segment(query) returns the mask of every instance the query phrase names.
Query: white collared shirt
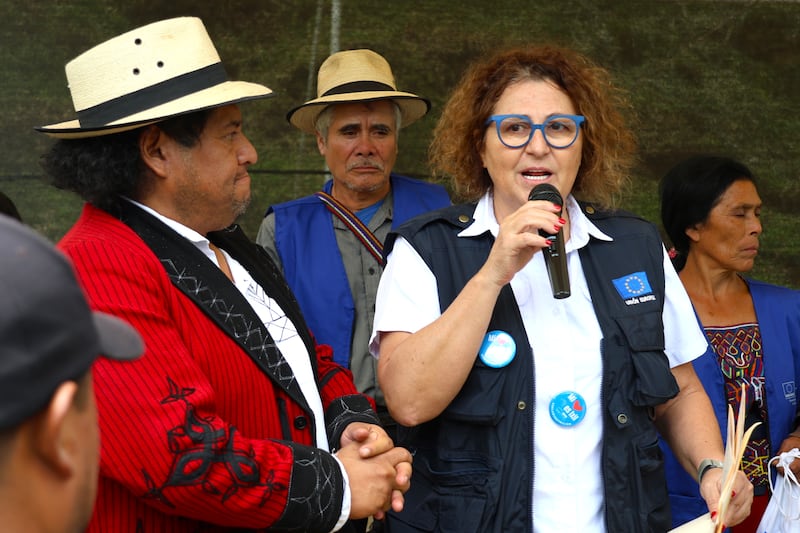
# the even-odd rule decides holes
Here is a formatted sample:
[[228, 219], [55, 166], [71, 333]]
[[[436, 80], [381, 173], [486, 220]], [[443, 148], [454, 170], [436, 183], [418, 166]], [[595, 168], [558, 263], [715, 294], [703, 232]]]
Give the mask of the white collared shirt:
[[[604, 533], [603, 486], [601, 467], [602, 418], [600, 410], [601, 401], [602, 361], [599, 349], [602, 333], [593, 308], [578, 251], [589, 242], [590, 237], [608, 241], [614, 240], [602, 232], [584, 215], [573, 197], [568, 195], [566, 203], [571, 225], [570, 239], [565, 243], [570, 283], [571, 297], [554, 300], [542, 253], [538, 253], [513, 277], [511, 284], [534, 356], [536, 401], [534, 420], [535, 476], [533, 482], [533, 507], [536, 533], [572, 531]], [[423, 260], [406, 240], [398, 238], [389, 257], [379, 286], [371, 346], [372, 353], [377, 357], [379, 352], [379, 332], [399, 331], [416, 332], [440, 316], [436, 279]], [[692, 305], [665, 251], [666, 296], [663, 314], [666, 352], [672, 367], [692, 360], [705, 352], [707, 342], [695, 320]], [[586, 417], [574, 427], [558, 426], [550, 417], [549, 406], [553, 396], [566, 391], [575, 391], [582, 395], [587, 405]], [[479, 201], [474, 213], [474, 222], [458, 235], [464, 237], [478, 235], [488, 230], [496, 237], [499, 229], [494, 213], [491, 193], [487, 193]]]

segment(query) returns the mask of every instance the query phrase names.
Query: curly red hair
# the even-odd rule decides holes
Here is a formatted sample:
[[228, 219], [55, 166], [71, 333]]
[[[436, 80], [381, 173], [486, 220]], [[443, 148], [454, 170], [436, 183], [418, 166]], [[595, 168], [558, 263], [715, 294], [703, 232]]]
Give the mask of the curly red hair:
[[435, 128], [429, 154], [431, 167], [435, 174], [450, 176], [455, 194], [465, 201], [475, 201], [493, 184], [480, 158], [486, 130], [485, 122], [492, 113], [495, 105], [507, 87], [516, 83], [529, 80], [544, 80], [552, 82], [569, 96], [578, 114], [587, 118], [581, 129], [583, 142], [581, 163], [572, 193], [578, 198], [604, 206], [613, 206], [616, 195], [624, 188], [634, 161], [636, 142], [630, 127], [625, 124], [623, 113], [631, 108], [623, 92], [612, 84], [608, 72], [577, 52], [553, 46], [514, 47], [498, 53], [470, 66], [452, 93]]

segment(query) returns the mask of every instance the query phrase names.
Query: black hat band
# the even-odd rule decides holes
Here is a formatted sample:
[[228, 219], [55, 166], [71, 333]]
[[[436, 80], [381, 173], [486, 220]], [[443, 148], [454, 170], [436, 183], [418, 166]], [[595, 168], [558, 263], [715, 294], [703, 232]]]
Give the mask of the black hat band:
[[374, 91], [389, 91], [396, 92], [396, 89], [387, 84], [371, 81], [356, 81], [334, 87], [324, 93], [322, 96], [327, 96], [339, 94]]
[[106, 126], [115, 121], [155, 107], [228, 81], [228, 76], [221, 61], [195, 71], [184, 74], [77, 112], [78, 119], [82, 128], [98, 128]]

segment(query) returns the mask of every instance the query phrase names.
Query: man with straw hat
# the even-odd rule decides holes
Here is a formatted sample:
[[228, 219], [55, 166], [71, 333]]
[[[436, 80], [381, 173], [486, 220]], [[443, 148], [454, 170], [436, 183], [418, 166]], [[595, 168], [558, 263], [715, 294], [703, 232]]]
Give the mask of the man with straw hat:
[[116, 317], [91, 310], [68, 261], [51, 243], [19, 221], [5, 215], [0, 215], [0, 325], [0, 514], [3, 531], [34, 533], [56, 532], [73, 533], [84, 531], [91, 515], [96, 492], [99, 446], [96, 405], [92, 388], [92, 364], [98, 356], [124, 361], [139, 357], [145, 349], [142, 340], [132, 327]]
[[424, 116], [431, 106], [426, 99], [411, 93], [398, 91], [390, 65], [382, 56], [368, 49], [338, 51], [323, 62], [318, 72], [317, 97], [289, 111], [287, 120], [303, 132], [315, 134], [319, 151], [324, 158], [332, 177], [317, 194], [271, 207], [261, 225], [257, 239], [283, 271], [317, 340], [333, 347], [335, 361], [351, 369], [358, 390], [375, 398], [385, 428], [392, 425], [376, 377], [376, 360], [370, 355], [368, 347], [378, 283], [383, 265], [382, 244], [389, 231], [414, 216], [451, 204], [444, 187], [392, 173], [398, 150], [399, 130]]
[[95, 370], [102, 449], [97, 506], [88, 531], [161, 532], [229, 531], [233, 528], [329, 532], [345, 527], [348, 518], [381, 517], [388, 507], [401, 508], [411, 472], [409, 451], [395, 448], [378, 421], [368, 398], [357, 393], [348, 371], [332, 363], [329, 347], [315, 344], [287, 285], [262, 248], [248, 240], [234, 222], [251, 199], [248, 166], [257, 162], [257, 152], [242, 131], [241, 102], [268, 97], [272, 91], [262, 85], [227, 79], [222, 63], [200, 19], [184, 17], [149, 24], [100, 44], [68, 63], [65, 69], [78, 119], [37, 128], [58, 140], [42, 161], [55, 186], [76, 192], [88, 201], [79, 219], [58, 245], [73, 261], [93, 307], [127, 320], [142, 334], [147, 350], [141, 359], [126, 366], [110, 361], [98, 361]]

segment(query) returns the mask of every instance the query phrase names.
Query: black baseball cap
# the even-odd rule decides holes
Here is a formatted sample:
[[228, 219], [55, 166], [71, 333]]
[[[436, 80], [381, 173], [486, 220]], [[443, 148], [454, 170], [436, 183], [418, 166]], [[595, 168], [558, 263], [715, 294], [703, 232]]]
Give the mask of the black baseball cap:
[[0, 215], [0, 430], [15, 427], [46, 406], [59, 384], [80, 379], [89, 369], [98, 356], [121, 360], [135, 359], [143, 353], [144, 345], [140, 336], [129, 324], [108, 314], [91, 310], [67, 258], [43, 237], [27, 226], [5, 215]]

